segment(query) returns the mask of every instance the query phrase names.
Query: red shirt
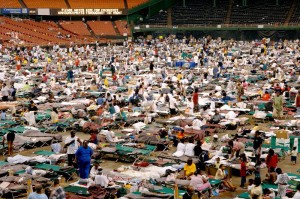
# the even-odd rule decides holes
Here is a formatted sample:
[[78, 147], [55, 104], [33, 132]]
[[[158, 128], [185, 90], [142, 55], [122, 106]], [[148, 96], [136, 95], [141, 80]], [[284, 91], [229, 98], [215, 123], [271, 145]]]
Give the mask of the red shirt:
[[246, 176], [246, 163], [242, 161], [241, 164], [240, 176]]
[[266, 163], [268, 168], [272, 167], [276, 168], [277, 167], [278, 159], [277, 155], [275, 154], [274, 154], [270, 159], [269, 154], [266, 159]]
[[193, 93], [193, 101], [194, 105], [198, 105], [198, 93]]

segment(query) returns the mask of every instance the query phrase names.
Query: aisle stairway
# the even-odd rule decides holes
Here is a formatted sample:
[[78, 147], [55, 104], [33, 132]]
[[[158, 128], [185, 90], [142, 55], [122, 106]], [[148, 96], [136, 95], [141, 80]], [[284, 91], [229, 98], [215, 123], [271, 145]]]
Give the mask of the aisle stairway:
[[229, 24], [231, 20], [231, 16], [233, 4], [233, 0], [229, 0], [228, 8], [226, 17], [225, 24]]
[[290, 8], [288, 13], [287, 14], [284, 24], [284, 25], [288, 25], [290, 23], [291, 19], [295, 12], [298, 4], [299, 0], [293, 0], [293, 1]]

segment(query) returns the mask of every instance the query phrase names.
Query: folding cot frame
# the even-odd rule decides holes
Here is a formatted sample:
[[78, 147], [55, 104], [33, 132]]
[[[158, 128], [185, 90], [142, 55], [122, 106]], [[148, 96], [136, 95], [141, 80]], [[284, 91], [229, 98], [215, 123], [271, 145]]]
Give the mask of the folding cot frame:
[[117, 150], [112, 152], [105, 152], [100, 150], [100, 153], [102, 157], [106, 154], [109, 154], [114, 156], [117, 157], [116, 162], [117, 162], [120, 160], [122, 160], [126, 162], [131, 162], [132, 158], [133, 160], [133, 164], [134, 164], [140, 159], [143, 157], [145, 157], [141, 160], [143, 160], [150, 156], [152, 152], [156, 150], [156, 148], [154, 145], [153, 149], [151, 145], [146, 145], [146, 149], [140, 149], [126, 146], [119, 144], [117, 144], [116, 147]]
[[61, 170], [61, 167], [57, 165], [43, 164], [39, 164], [33, 167], [36, 168], [44, 170], [51, 170], [51, 169], [56, 172], [60, 175], [64, 176], [66, 179], [66, 181], [68, 181], [72, 179], [73, 178], [78, 177], [74, 175], [76, 174], [77, 176], [77, 169], [75, 168], [71, 168], [67, 170]]

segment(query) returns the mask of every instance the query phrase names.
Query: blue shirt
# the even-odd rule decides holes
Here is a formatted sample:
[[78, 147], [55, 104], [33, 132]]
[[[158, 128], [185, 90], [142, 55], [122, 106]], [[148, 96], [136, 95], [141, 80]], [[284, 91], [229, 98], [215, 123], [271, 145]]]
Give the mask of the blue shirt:
[[48, 199], [48, 197], [44, 194], [39, 194], [35, 192], [32, 192], [28, 197], [28, 199]]
[[105, 101], [105, 99], [100, 97], [97, 99], [97, 105], [102, 105]]
[[77, 158], [77, 159], [79, 162], [83, 162], [90, 161], [91, 160], [91, 156], [93, 153], [92, 149], [89, 147], [85, 148], [82, 146], [80, 146], [76, 152], [75, 154]]
[[6, 120], [6, 113], [5, 112], [1, 112], [1, 120]]

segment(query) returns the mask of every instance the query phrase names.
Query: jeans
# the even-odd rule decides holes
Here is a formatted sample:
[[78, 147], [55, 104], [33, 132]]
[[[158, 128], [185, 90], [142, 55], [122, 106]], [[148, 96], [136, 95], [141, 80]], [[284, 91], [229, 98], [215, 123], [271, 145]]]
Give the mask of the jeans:
[[246, 182], [246, 176], [241, 176], [241, 187], [244, 187]]
[[296, 115], [300, 115], [300, 107], [297, 107], [297, 111]]

